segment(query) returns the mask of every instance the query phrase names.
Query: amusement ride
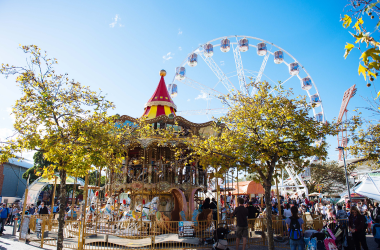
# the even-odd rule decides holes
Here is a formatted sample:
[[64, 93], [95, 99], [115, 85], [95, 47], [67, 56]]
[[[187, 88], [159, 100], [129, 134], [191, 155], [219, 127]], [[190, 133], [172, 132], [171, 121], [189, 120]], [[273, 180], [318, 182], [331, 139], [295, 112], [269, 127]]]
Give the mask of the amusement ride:
[[[299, 89], [306, 92], [313, 106], [313, 115], [318, 122], [325, 122], [322, 102], [314, 81], [302, 65], [289, 53], [275, 44], [258, 38], [247, 36], [228, 36], [211, 40], [192, 51], [176, 70], [173, 81], [167, 86], [165, 82], [166, 70], [160, 70], [160, 80], [154, 92], [143, 108], [144, 123], [150, 124], [155, 128], [171, 127], [178, 137], [162, 145], [160, 136], [139, 139], [137, 143], [126, 143], [125, 160], [119, 172], [107, 170], [108, 182], [102, 190], [107, 204], [102, 204], [99, 195], [100, 186], [95, 188], [95, 195], [86, 198], [81, 210], [86, 232], [96, 234], [105, 233], [123, 238], [145, 235], [159, 235], [165, 233], [178, 234], [179, 226], [178, 222], [185, 221], [193, 223], [194, 233], [203, 233], [215, 228], [212, 209], [197, 209], [204, 198], [213, 196], [211, 190], [217, 188], [217, 183], [208, 170], [208, 166], [202, 166], [196, 161], [189, 163], [190, 154], [182, 140], [193, 135], [210, 135], [214, 133], [214, 121], [199, 123], [192, 122], [179, 115], [174, 99], [178, 94], [178, 84], [185, 84], [226, 104], [230, 101], [223, 98], [224, 95], [237, 91], [248, 96], [254, 96], [256, 90], [248, 83], [266, 80], [274, 85], [284, 84], [298, 78]], [[281, 195], [309, 195], [301, 173], [297, 173], [290, 167], [286, 167], [282, 174], [283, 177], [278, 185]], [[272, 59], [277, 68], [286, 65], [288, 74], [284, 81], [277, 83], [266, 76], [272, 72], [263, 73]], [[235, 70], [229, 73], [224, 73], [221, 66], [213, 59], [218, 54], [224, 55], [233, 54]], [[252, 50], [262, 59], [258, 72], [244, 67], [243, 58], [247, 59], [244, 65], [254, 66], [250, 61], [253, 56], [241, 56]], [[208, 67], [216, 77], [217, 83], [213, 86], [201, 83], [197, 76], [206, 75], [206, 80], [211, 75], [203, 70]], [[128, 115], [121, 115], [118, 122], [128, 125], [138, 124], [138, 120]], [[225, 191], [235, 176], [231, 170], [223, 184]], [[201, 111], [181, 112], [182, 115], [213, 113], [212, 109]], [[71, 223], [66, 230], [76, 235], [80, 226]], [[173, 147], [182, 148], [183, 155], [179, 158], [174, 155]], [[34, 203], [38, 195], [29, 194], [27, 203]], [[223, 112], [223, 107], [215, 112]], [[312, 162], [319, 161], [313, 157]]]

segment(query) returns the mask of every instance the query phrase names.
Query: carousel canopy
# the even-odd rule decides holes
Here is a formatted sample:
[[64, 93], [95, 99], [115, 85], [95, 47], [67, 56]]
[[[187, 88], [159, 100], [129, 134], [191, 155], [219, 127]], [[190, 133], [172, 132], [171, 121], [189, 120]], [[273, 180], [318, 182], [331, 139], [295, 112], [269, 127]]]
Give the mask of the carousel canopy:
[[171, 114], [176, 115], [175, 113], [177, 108], [170, 96], [168, 91], [164, 80], [164, 76], [166, 75], [166, 71], [161, 69], [160, 74], [161, 78], [159, 83], [154, 93], [147, 103], [146, 103], [143, 116], [147, 116], [146, 117], [148, 120], [153, 119], [159, 116], [164, 115], [168, 116]]

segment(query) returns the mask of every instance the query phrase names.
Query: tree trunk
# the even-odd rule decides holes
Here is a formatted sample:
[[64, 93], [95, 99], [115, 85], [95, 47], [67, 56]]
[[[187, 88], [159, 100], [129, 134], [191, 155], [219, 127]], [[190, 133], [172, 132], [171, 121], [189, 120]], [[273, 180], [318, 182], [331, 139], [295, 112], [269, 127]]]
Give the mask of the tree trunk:
[[65, 220], [65, 216], [66, 192], [66, 171], [64, 170], [60, 170], [59, 172], [61, 181], [60, 184], [60, 198], [59, 196], [60, 202], [59, 208], [58, 227], [58, 235], [57, 246], [57, 250], [62, 250], [63, 248], [63, 242], [64, 238], [63, 234], [65, 223], [64, 218]]
[[264, 193], [265, 199], [266, 210], [267, 230], [267, 236], [268, 246], [268, 250], [274, 250], [273, 230], [272, 223], [272, 215], [271, 196], [271, 180], [268, 180], [264, 183], [265, 187], [264, 185], [265, 195]]

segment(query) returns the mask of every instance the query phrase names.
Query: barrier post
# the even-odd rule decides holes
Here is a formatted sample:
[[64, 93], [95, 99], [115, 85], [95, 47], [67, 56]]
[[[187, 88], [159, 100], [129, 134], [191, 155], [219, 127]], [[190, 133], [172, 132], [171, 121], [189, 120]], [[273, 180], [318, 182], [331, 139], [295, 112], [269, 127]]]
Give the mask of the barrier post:
[[80, 220], [77, 222], [79, 223], [78, 228], [78, 250], [82, 250], [83, 248], [81, 233], [82, 225], [82, 221]]
[[46, 219], [42, 219], [41, 230], [41, 248], [43, 248], [44, 240], [45, 225]]
[[[54, 180], [55, 178], [54, 185], [54, 190], [52, 196], [51, 209], [50, 220], [52, 221], [55, 216], [54, 211], [54, 204], [55, 196], [56, 188], [57, 180], [57, 176], [54, 175]], [[52, 228], [52, 223], [49, 223], [48, 226], [48, 227], [49, 232]]]
[[[22, 225], [24, 218], [26, 207], [27, 198], [28, 194], [28, 184], [25, 190], [24, 199], [24, 200], [22, 213], [21, 218], [20, 228], [22, 228]], [[21, 240], [21, 232], [19, 235], [19, 240]]]

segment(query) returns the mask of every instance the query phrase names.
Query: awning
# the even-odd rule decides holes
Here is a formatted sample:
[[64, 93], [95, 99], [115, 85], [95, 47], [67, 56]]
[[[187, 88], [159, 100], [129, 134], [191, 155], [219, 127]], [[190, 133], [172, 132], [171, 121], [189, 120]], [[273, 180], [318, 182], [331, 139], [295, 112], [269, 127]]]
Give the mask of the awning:
[[[233, 182], [232, 187], [236, 189], [232, 193], [233, 195], [256, 194], [264, 194], [264, 189], [262, 185], [253, 181], [242, 181], [244, 182], [234, 183]], [[228, 183], [227, 186], [229, 185]]]

